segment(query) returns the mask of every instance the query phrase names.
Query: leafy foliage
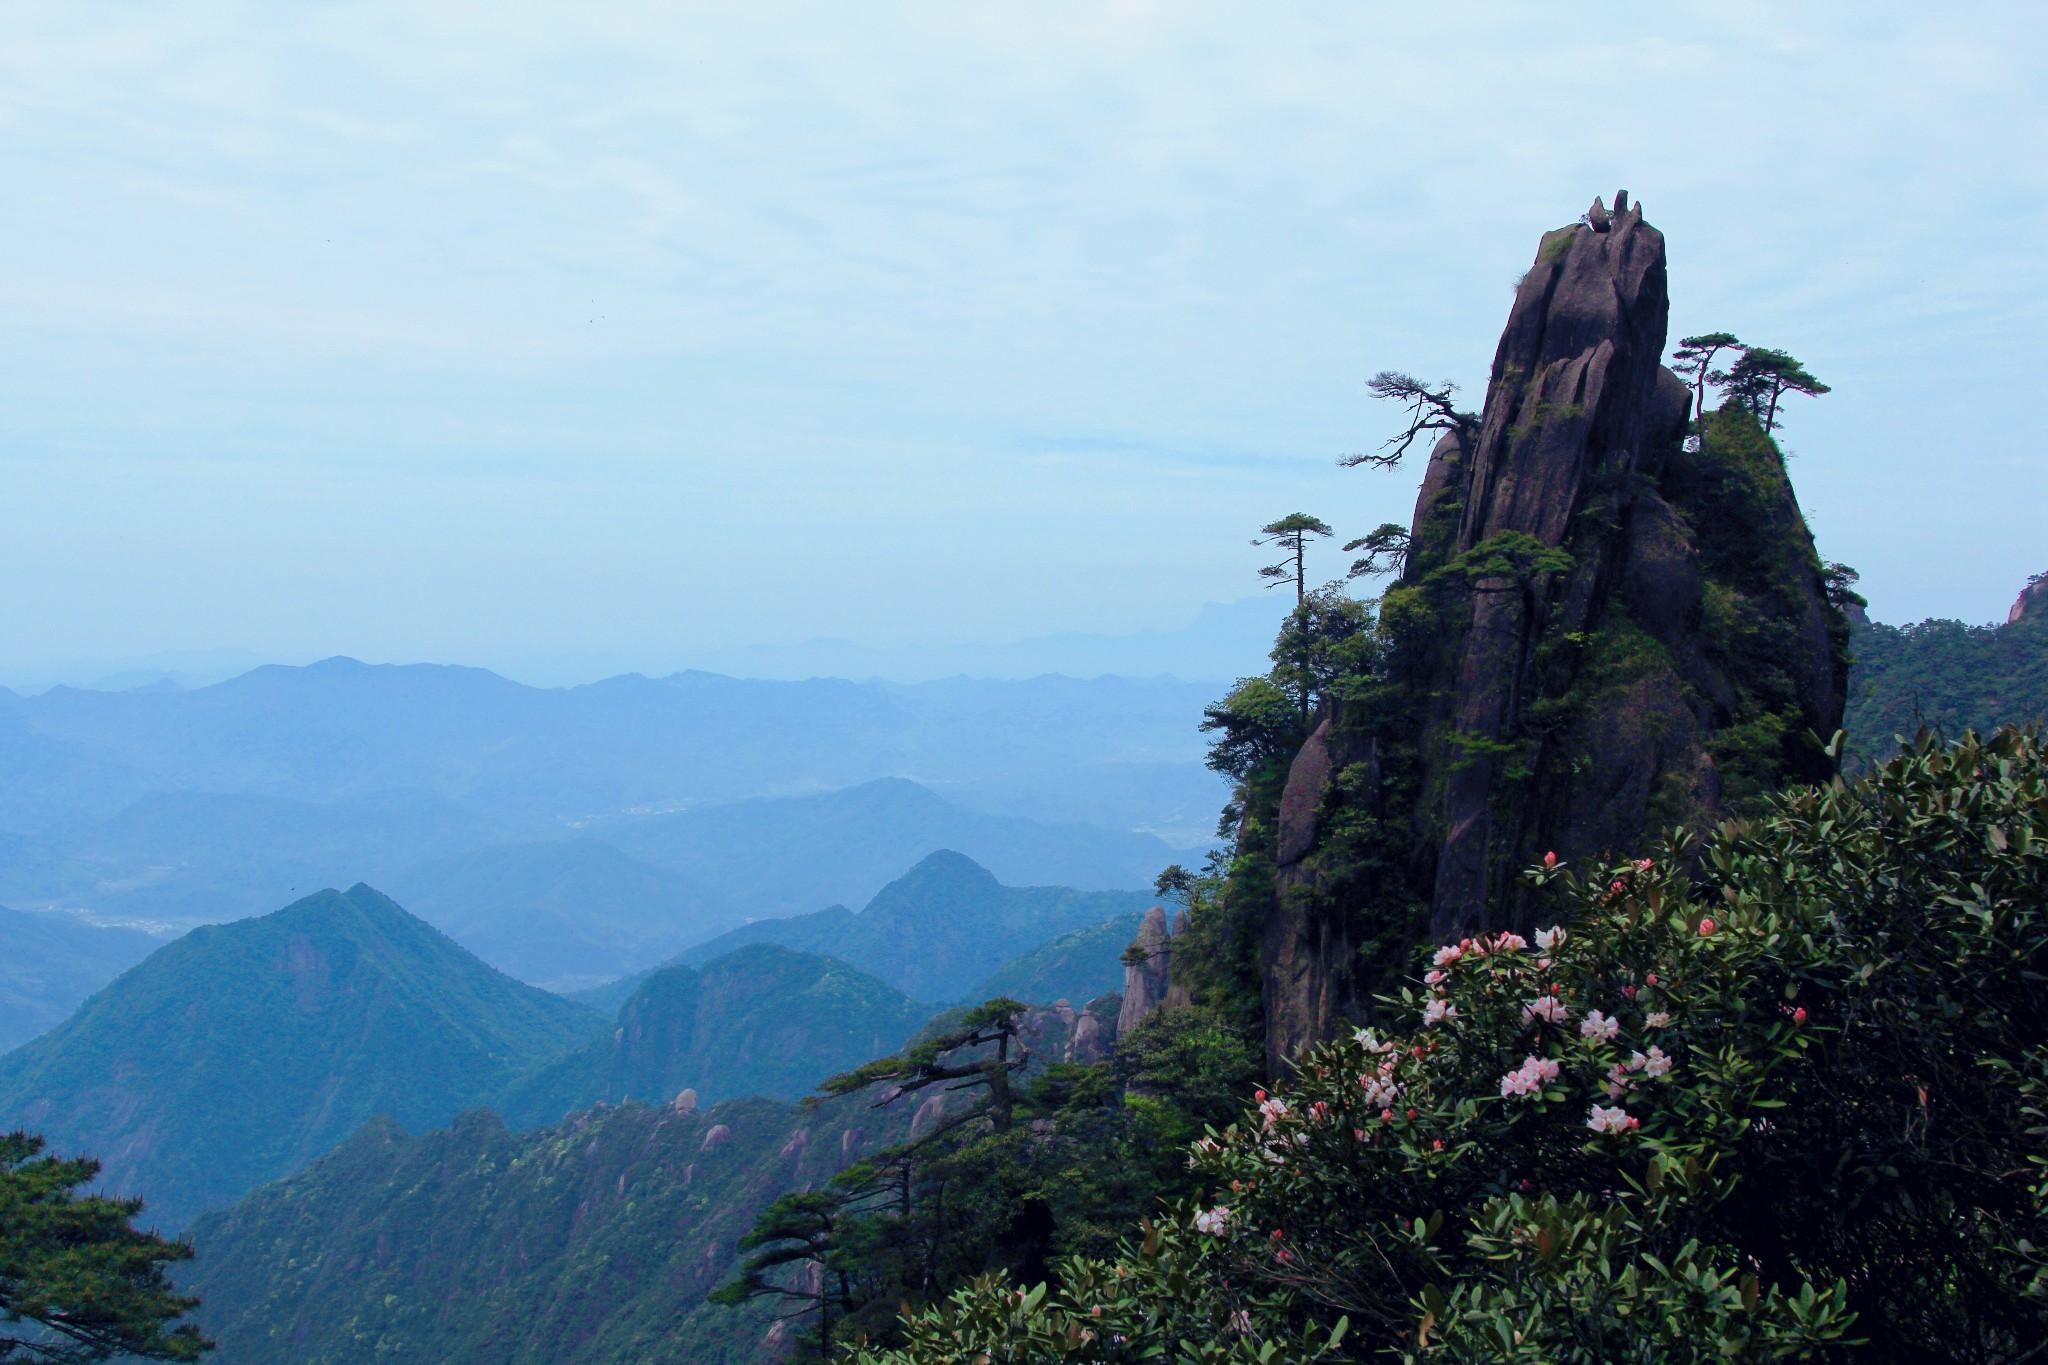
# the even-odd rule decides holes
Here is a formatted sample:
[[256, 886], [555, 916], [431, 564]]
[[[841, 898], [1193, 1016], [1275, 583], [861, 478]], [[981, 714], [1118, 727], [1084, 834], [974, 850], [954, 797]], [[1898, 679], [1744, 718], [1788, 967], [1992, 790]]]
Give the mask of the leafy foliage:
[[31, 1362], [64, 1365], [121, 1357], [181, 1361], [197, 1360], [211, 1346], [193, 1325], [176, 1323], [199, 1302], [172, 1292], [165, 1267], [193, 1255], [189, 1243], [168, 1241], [130, 1226], [143, 1203], [77, 1193], [99, 1173], [96, 1161], [42, 1156], [43, 1139], [20, 1131], [0, 1135], [0, 1365]]
[[2038, 734], [2011, 731], [1942, 748], [1926, 737], [1862, 781], [1797, 790], [1703, 838], [1675, 831], [1652, 857], [1608, 867], [1531, 869], [1557, 903], [1559, 926], [1536, 935], [1490, 934], [1437, 949], [1425, 977], [1387, 1003], [1402, 1032], [1362, 1031], [1305, 1053], [1294, 1076], [1236, 1124], [1194, 1145], [1193, 1159], [1218, 1197], [1108, 1265], [1062, 1263], [1058, 1292], [982, 1282], [911, 1318], [899, 1361], [1092, 1359], [1075, 1337], [1103, 1319], [1161, 1359], [1206, 1360], [1201, 1342], [1296, 1342], [1349, 1326], [1336, 1358], [1565, 1361], [1868, 1358], [1925, 1361], [2020, 1361], [2048, 1327], [2048, 758]]

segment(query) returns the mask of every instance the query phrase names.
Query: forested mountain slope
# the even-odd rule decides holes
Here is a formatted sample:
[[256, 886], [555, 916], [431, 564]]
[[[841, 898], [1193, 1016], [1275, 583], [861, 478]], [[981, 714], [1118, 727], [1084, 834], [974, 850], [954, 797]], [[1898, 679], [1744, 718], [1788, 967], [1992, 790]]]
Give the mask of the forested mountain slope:
[[98, 1156], [108, 1190], [145, 1196], [152, 1220], [172, 1228], [324, 1153], [374, 1114], [426, 1128], [482, 1101], [535, 1064], [577, 1045], [604, 1026], [601, 1015], [500, 975], [377, 892], [361, 884], [346, 892], [323, 891], [267, 916], [193, 931], [129, 970], [55, 1030], [0, 1059], [0, 1128], [22, 1127], [45, 1135], [54, 1150]]
[[688, 1088], [702, 1105], [748, 1095], [793, 1099], [808, 1093], [820, 1079], [894, 1050], [922, 1024], [930, 1011], [883, 982], [832, 958], [757, 943], [725, 954], [702, 967], [671, 966], [648, 975], [623, 1005], [611, 1030], [512, 1084], [491, 1106], [514, 1128], [542, 1125], [601, 1102], [668, 1102]]
[[1860, 758], [1881, 757], [1892, 750], [1894, 736], [1911, 736], [1924, 726], [1953, 739], [1969, 729], [1984, 735], [2000, 725], [2048, 720], [2048, 609], [2036, 609], [2004, 624], [1973, 626], [1951, 619], [1933, 619], [1902, 627], [1859, 621], [1851, 639], [1855, 657], [1844, 724]]

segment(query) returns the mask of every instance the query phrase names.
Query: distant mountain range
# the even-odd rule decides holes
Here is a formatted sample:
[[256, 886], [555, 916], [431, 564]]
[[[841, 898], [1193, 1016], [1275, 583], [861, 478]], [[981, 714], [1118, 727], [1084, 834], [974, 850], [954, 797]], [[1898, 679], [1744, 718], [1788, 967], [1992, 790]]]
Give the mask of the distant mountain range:
[[[447, 800], [505, 825], [557, 829], [582, 819], [751, 797], [836, 789], [884, 776], [907, 777], [997, 807], [1018, 792], [1068, 791], [1089, 820], [1129, 829], [1169, 820], [1205, 825], [1219, 785], [1204, 773], [1198, 722], [1214, 686], [1155, 679], [1041, 677], [1019, 682], [944, 681], [913, 686], [820, 679], [780, 683], [689, 672], [655, 680], [634, 674], [569, 689], [533, 689], [479, 669], [425, 665], [373, 666], [339, 658], [300, 668], [266, 666], [207, 688], [107, 693], [61, 687], [30, 698], [0, 690], [0, 758], [8, 761], [0, 795], [0, 828], [30, 834], [113, 817], [146, 794], [183, 791], [329, 804], [357, 797], [409, 792]], [[1104, 776], [1116, 816], [1090, 788]]]
[[132, 930], [94, 926], [62, 912], [26, 913], [0, 906], [0, 1054], [60, 1024], [90, 995], [160, 945], [157, 940]]
[[[1270, 593], [1225, 604], [1206, 603], [1186, 626], [1131, 632], [1059, 632], [1018, 640], [881, 646], [828, 637], [792, 643], [628, 656], [618, 654], [511, 656], [490, 663], [498, 672], [543, 686], [563, 686], [636, 671], [694, 668], [753, 678], [792, 680], [827, 677], [916, 682], [942, 678], [1015, 679], [1058, 673], [1074, 677], [1171, 675], [1188, 681], [1228, 682], [1246, 671], [1248, 661], [1262, 658], [1291, 602], [1283, 594]], [[205, 687], [273, 661], [245, 651], [211, 650], [32, 664], [0, 661], [0, 684], [27, 693], [65, 685], [104, 691]]]
[[[638, 1099], [666, 1103], [688, 1089], [701, 1104], [752, 1094], [795, 1099], [827, 1076], [898, 1048], [932, 1013], [925, 1001], [960, 999], [983, 978], [1013, 981], [1021, 993], [1109, 975], [1140, 894], [1004, 886], [971, 859], [940, 851], [885, 886], [859, 915], [842, 909], [750, 926], [630, 985], [615, 1017], [510, 980], [371, 887], [322, 891], [274, 913], [192, 931], [126, 971], [59, 1026], [0, 1058], [0, 1128], [40, 1131], [58, 1151], [98, 1155], [107, 1189], [146, 1197], [152, 1219], [171, 1227], [317, 1158], [374, 1115], [389, 1115], [411, 1130], [435, 1127], [465, 1109], [489, 1104], [519, 1128], [545, 1124], [592, 1105]], [[132, 952], [139, 937], [64, 922], [61, 916], [0, 912], [0, 931], [31, 921], [22, 943], [64, 945], [93, 932]], [[20, 956], [0, 965], [0, 983], [23, 970]]]
[[[178, 1278], [203, 1300], [196, 1316], [228, 1365], [338, 1365], [372, 1359], [640, 1365], [651, 1360], [723, 1365], [790, 1360], [790, 1340], [768, 1304], [731, 1310], [706, 1304], [705, 1295], [736, 1272], [738, 1242], [769, 1202], [785, 1191], [822, 1188], [834, 1173], [906, 1137], [919, 1105], [872, 1106], [872, 1095], [853, 1094], [806, 1106], [753, 1097], [707, 1107], [682, 1103], [607, 1103], [530, 1132], [514, 1131], [489, 1112], [470, 1112], [445, 1129], [410, 1136], [389, 1119], [369, 1122], [330, 1155], [190, 1226], [197, 1257]], [[1025, 1023], [1039, 1065], [1061, 1059], [1073, 1020], [1034, 1010]]]
[[0, 693], [0, 901], [33, 910], [60, 908], [163, 932], [265, 912], [315, 888], [364, 881], [391, 888], [497, 965], [530, 979], [570, 988], [654, 964], [695, 940], [753, 919], [862, 902], [918, 858], [941, 847], [961, 850], [1010, 883], [1137, 888], [1209, 834], [1223, 787], [1203, 766], [1198, 719], [1213, 689], [1161, 680], [1039, 678], [1017, 682], [943, 681], [917, 685], [745, 681], [705, 674], [620, 678], [568, 690], [533, 689], [478, 669], [369, 666], [333, 659], [307, 668], [266, 667], [198, 691]]
[[950, 849], [928, 855], [910, 871], [881, 889], [858, 914], [839, 905], [809, 914], [754, 922], [689, 949], [679, 960], [689, 965], [707, 962], [748, 944], [772, 943], [806, 952], [827, 953], [877, 976], [915, 998], [936, 1003], [964, 1000], [977, 984], [1011, 960], [1056, 936], [1138, 914], [1153, 901], [1149, 892], [1107, 891], [1085, 892], [1063, 887], [1008, 887], [974, 861]]
[[714, 959], [700, 970], [676, 965], [649, 974], [619, 1010], [614, 1029], [512, 1084], [492, 1106], [513, 1127], [542, 1126], [601, 1102], [669, 1102], [688, 1089], [702, 1105], [748, 1094], [793, 1099], [807, 1095], [823, 1078], [892, 1052], [917, 1030], [931, 1010], [877, 979], [832, 958], [756, 943]]
[[434, 1126], [495, 1095], [515, 1078], [600, 1032], [605, 1020], [587, 1008], [514, 981], [496, 972], [377, 892], [360, 885], [346, 892], [323, 891], [267, 916], [193, 930], [122, 975], [58, 1028], [0, 1058], [0, 1128], [39, 1131], [57, 1152], [96, 1155], [107, 1190], [146, 1196], [150, 1222], [175, 1228], [203, 1208], [217, 1207], [320, 1156], [375, 1114], [418, 1127]]

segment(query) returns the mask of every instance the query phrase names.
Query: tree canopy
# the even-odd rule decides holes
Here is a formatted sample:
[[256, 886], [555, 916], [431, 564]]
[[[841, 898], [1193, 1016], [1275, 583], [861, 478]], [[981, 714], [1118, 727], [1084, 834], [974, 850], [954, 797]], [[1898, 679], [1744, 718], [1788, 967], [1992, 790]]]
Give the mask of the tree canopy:
[[1306, 596], [1305, 554], [1308, 541], [1333, 535], [1332, 529], [1319, 519], [1304, 513], [1294, 513], [1261, 527], [1260, 535], [1251, 542], [1255, 546], [1275, 546], [1282, 551], [1282, 559], [1259, 570], [1260, 577], [1267, 580], [1268, 587], [1291, 581], [1296, 586], [1298, 603]]
[[176, 1322], [198, 1302], [173, 1292], [164, 1273], [168, 1264], [192, 1256], [190, 1244], [166, 1240], [130, 1225], [144, 1205], [137, 1199], [113, 1199], [79, 1193], [100, 1171], [92, 1159], [43, 1157], [43, 1138], [18, 1131], [0, 1135], [0, 1365], [65, 1365], [121, 1357], [191, 1362], [211, 1347], [195, 1326]]

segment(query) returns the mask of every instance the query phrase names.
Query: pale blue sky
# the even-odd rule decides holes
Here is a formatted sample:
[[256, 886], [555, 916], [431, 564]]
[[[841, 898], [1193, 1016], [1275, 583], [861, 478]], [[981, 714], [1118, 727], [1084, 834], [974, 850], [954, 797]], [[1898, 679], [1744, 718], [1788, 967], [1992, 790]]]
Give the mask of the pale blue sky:
[[1626, 185], [1671, 240], [1675, 332], [1721, 328], [1794, 351], [1837, 392], [1789, 414], [1794, 476], [1825, 555], [1859, 566], [1880, 619], [1995, 618], [2048, 551], [2048, 449], [2035, 411], [2048, 302], [2044, 13], [2035, 5], [1061, 5], [77, 4], [0, 7], [0, 576], [0, 663], [226, 646], [278, 656], [493, 660], [587, 653], [670, 667], [700, 649], [828, 634], [882, 642], [1169, 626], [1255, 589], [1255, 526], [1299, 508], [1355, 533], [1407, 513], [1416, 476], [1338, 471], [1332, 460], [1384, 432], [1361, 381], [1386, 366], [1478, 384], [1537, 235]]

